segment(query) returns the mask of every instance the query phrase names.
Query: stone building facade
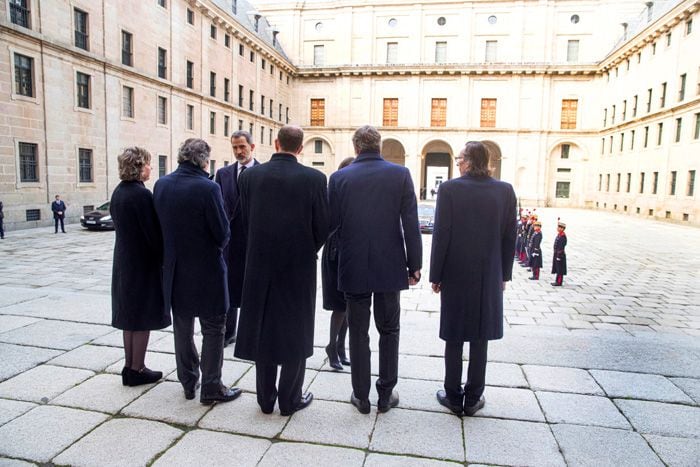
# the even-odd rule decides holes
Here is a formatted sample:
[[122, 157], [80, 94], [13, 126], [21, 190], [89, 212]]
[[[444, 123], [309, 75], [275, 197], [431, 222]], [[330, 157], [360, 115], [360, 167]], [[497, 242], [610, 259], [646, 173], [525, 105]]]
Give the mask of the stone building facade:
[[50, 202], [58, 192], [67, 202], [69, 219], [76, 220], [85, 208], [105, 202], [118, 182], [116, 156], [125, 146], [142, 145], [154, 155], [152, 182], [175, 168], [178, 145], [188, 137], [204, 137], [213, 147], [213, 171], [234, 160], [228, 142], [231, 131], [252, 128], [258, 160], [268, 159], [276, 130], [286, 122], [301, 124], [307, 133], [302, 161], [330, 175], [342, 159], [353, 154], [350, 138], [356, 127], [369, 123], [381, 129], [385, 158], [409, 167], [419, 196], [429, 198], [440, 182], [457, 175], [453, 160], [468, 139], [488, 142], [495, 176], [513, 183], [523, 206], [565, 206], [612, 210], [632, 215], [700, 224], [700, 205], [694, 183], [700, 159], [700, 37], [697, 0], [642, 2], [633, 0], [423, 0], [411, 3], [395, 0], [256, 0], [254, 4], [239, 0], [0, 0], [0, 200], [4, 201], [7, 229], [51, 223]]

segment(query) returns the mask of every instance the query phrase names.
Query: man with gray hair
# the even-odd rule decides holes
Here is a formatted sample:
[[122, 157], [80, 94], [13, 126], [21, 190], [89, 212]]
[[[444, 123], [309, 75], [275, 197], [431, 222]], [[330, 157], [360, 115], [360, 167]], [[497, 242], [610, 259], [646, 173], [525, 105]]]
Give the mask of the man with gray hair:
[[[206, 404], [235, 400], [242, 392], [237, 388], [229, 389], [221, 381], [226, 314], [228, 307], [227, 269], [222, 253], [230, 237], [229, 224], [225, 213], [220, 187], [208, 178], [210, 146], [203, 140], [190, 137], [179, 149], [177, 170], [159, 179], [154, 186], [154, 204], [161, 225], [164, 246], [163, 289], [166, 311], [172, 308], [176, 363], [178, 378], [183, 387], [186, 399], [194, 399], [201, 369], [202, 380], [200, 402]], [[202, 335], [201, 362], [194, 342], [194, 317], [199, 317]]]
[[384, 413], [399, 404], [398, 393], [393, 389], [397, 385], [400, 305], [399, 298], [400, 291], [419, 282], [422, 262], [422, 242], [418, 224], [417, 205], [413, 182], [407, 168], [385, 161], [380, 154], [381, 136], [375, 128], [367, 125], [358, 129], [352, 139], [356, 157], [353, 163], [331, 175], [328, 191], [331, 214], [331, 231], [337, 228], [338, 248], [338, 290], [345, 293], [349, 325], [352, 385], [351, 403], [363, 414], [370, 413], [369, 393], [371, 381], [369, 335], [370, 304], [374, 298], [374, 319], [379, 335], [379, 377], [376, 383], [378, 395], [377, 410]]

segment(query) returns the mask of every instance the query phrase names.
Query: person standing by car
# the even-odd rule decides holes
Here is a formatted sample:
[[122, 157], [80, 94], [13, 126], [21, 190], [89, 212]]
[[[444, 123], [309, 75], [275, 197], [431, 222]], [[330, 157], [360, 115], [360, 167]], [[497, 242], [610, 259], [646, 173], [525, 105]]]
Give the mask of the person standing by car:
[[123, 331], [125, 363], [122, 373], [122, 383], [126, 386], [135, 386], [156, 382], [162, 378], [162, 372], [148, 369], [145, 365], [145, 356], [151, 330], [163, 329], [171, 324], [170, 317], [163, 305], [161, 270], [163, 245], [160, 227], [154, 207], [152, 194], [143, 184], [150, 178], [150, 153], [143, 148], [131, 147], [118, 156], [119, 176], [121, 180], [111, 196], [110, 211], [115, 227], [115, 241], [112, 276], [112, 326]]
[[55, 197], [55, 201], [51, 203], [51, 209], [52, 209], [55, 222], [55, 233], [57, 233], [59, 224], [60, 223], [62, 233], [65, 233], [64, 223], [66, 204], [60, 199], [60, 195], [57, 194]]

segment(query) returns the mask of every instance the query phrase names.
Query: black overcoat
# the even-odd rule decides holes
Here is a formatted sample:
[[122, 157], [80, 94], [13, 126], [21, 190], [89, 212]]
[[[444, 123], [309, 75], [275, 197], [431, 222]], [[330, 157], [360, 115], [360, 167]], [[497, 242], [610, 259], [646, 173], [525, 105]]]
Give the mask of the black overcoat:
[[244, 225], [247, 233], [246, 264], [235, 356], [244, 359], [267, 363], [291, 363], [310, 357], [313, 353], [314, 324], [316, 291], [317, 253], [328, 235], [328, 216], [326, 178], [321, 172], [298, 163], [296, 156], [276, 152], [268, 162], [251, 168], [242, 173], [238, 180]]
[[[65, 217], [66, 206], [63, 200], [59, 200], [58, 202], [54, 200], [51, 205], [51, 208], [53, 212], [53, 215], [54, 219], [61, 219], [65, 218]], [[58, 213], [60, 212], [61, 214]]]
[[567, 275], [567, 262], [566, 258], [565, 247], [567, 243], [567, 237], [563, 232], [558, 234], [555, 240], [553, 248], [553, 260], [551, 273], [556, 274]]
[[532, 268], [542, 268], [543, 263], [541, 247], [542, 235], [541, 231], [537, 232], [533, 230], [533, 234], [531, 235], [529, 247], [530, 255], [530, 261], [529, 266]]
[[357, 156], [351, 164], [331, 175], [328, 189], [331, 214], [331, 230], [338, 229], [338, 290], [353, 293], [380, 292], [393, 292], [408, 288], [408, 273], [422, 268], [422, 242], [418, 221], [416, 196], [409, 170], [405, 167], [385, 161], [379, 153], [364, 153]]
[[345, 311], [346, 307], [346, 302], [344, 297], [344, 293], [338, 290], [338, 244], [337, 231], [333, 230], [329, 235], [324, 247], [322, 255], [321, 268], [323, 309], [334, 311]]
[[[217, 171], [214, 181], [221, 187], [225, 210], [229, 223], [231, 234], [230, 240], [224, 251], [224, 256], [227, 266], [230, 307], [240, 307], [245, 263], [246, 241], [240, 207], [240, 201], [238, 185], [238, 171], [239, 163], [237, 162]], [[255, 160], [254, 165], [259, 165], [259, 161]]]
[[431, 254], [430, 283], [441, 283], [441, 308], [440, 339], [451, 342], [500, 339], [503, 335], [503, 281], [511, 281], [516, 232], [516, 197], [511, 185], [488, 177], [477, 177], [467, 175], [440, 184], [438, 194]]
[[115, 226], [115, 241], [112, 274], [112, 326], [122, 330], [143, 331], [161, 329], [171, 325], [170, 315], [163, 306], [162, 281], [161, 271], [163, 246], [160, 227], [154, 207], [152, 193], [139, 181], [122, 181], [114, 190], [110, 203], [110, 212]]
[[174, 172], [159, 179], [154, 186], [154, 203], [162, 229], [164, 245], [163, 286], [166, 311], [172, 307], [172, 312], [185, 317], [210, 317], [225, 314], [229, 306], [226, 267], [222, 252], [230, 237], [229, 225], [224, 209], [220, 186], [209, 179], [206, 172], [189, 162], [183, 162]]

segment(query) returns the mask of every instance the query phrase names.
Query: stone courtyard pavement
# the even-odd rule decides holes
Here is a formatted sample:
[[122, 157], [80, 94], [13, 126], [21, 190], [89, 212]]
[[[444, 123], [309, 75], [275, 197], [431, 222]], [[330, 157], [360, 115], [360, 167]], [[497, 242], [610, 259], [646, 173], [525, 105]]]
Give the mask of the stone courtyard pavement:
[[[254, 367], [232, 357], [232, 349], [225, 349], [224, 380], [245, 390], [239, 401], [210, 407], [186, 400], [176, 379], [171, 329], [153, 333], [146, 364], [169, 375], [159, 384], [128, 389], [119, 383], [122, 364], [121, 333], [110, 327], [110, 284], [113, 232], [83, 232], [78, 225], [69, 225], [67, 234], [53, 234], [53, 228], [8, 232], [0, 246], [0, 466], [38, 464], [76, 465], [389, 466], [431, 466], [463, 464], [516, 465], [699, 465], [700, 454], [700, 229], [594, 211], [540, 209], [544, 235], [545, 268], [539, 282], [527, 280], [528, 273], [517, 265], [505, 296], [505, 338], [490, 345], [485, 407], [476, 417], [461, 419], [448, 413], [434, 399], [443, 377], [442, 342], [438, 339], [439, 297], [429, 290], [427, 269], [431, 237], [424, 234], [425, 254], [424, 282], [402, 295], [402, 324], [398, 407], [385, 414], [360, 415], [348, 402], [351, 390], [349, 372], [330, 372], [323, 349], [327, 338], [329, 313], [318, 309], [314, 356], [307, 361], [306, 387], [316, 395], [312, 406], [291, 416], [263, 415], [256, 406]], [[557, 215], [567, 222], [569, 273], [562, 288], [550, 287], [550, 255]], [[376, 350], [377, 334], [372, 332], [372, 346]]]

